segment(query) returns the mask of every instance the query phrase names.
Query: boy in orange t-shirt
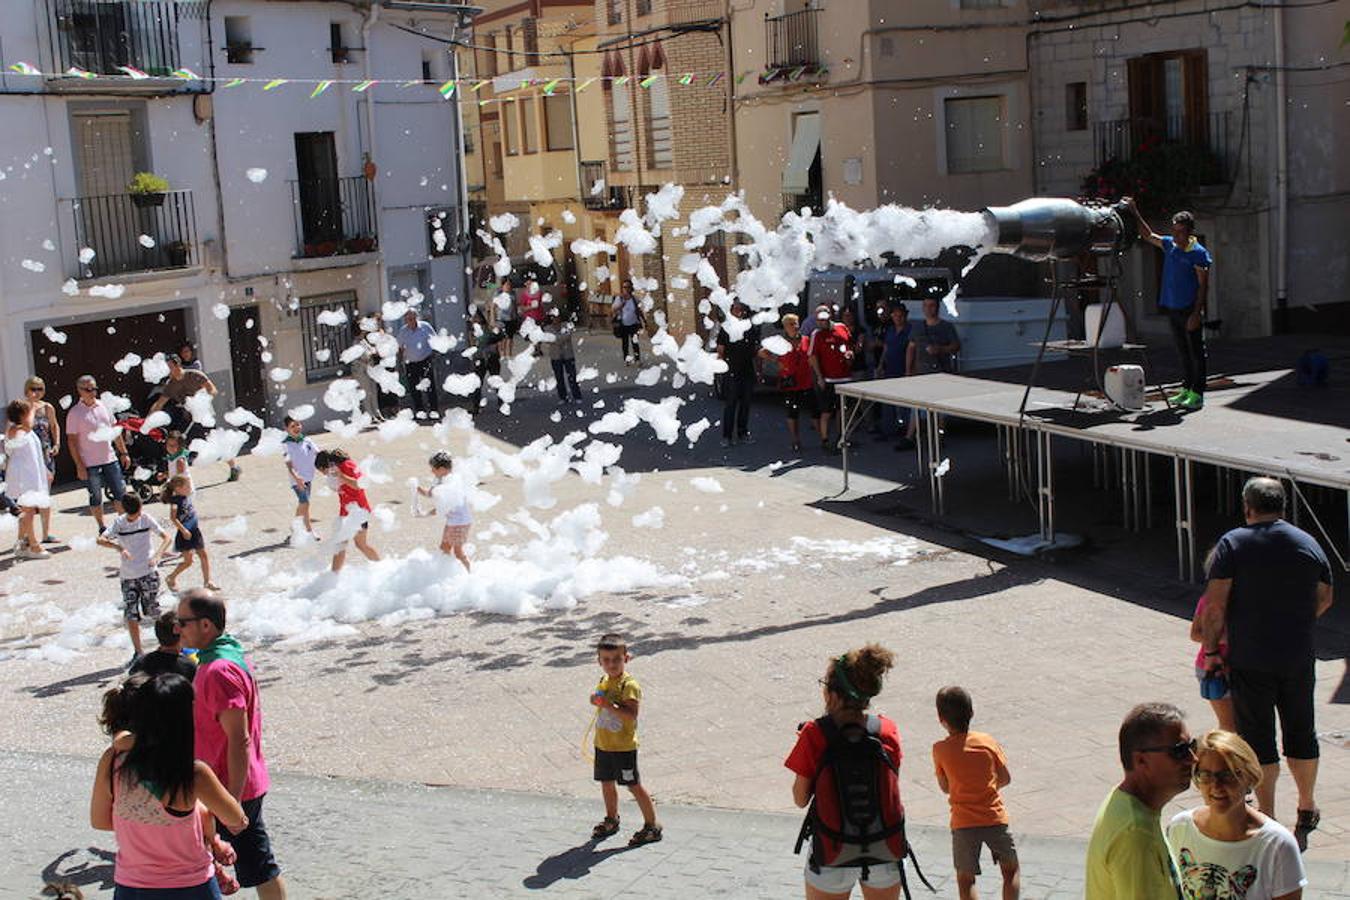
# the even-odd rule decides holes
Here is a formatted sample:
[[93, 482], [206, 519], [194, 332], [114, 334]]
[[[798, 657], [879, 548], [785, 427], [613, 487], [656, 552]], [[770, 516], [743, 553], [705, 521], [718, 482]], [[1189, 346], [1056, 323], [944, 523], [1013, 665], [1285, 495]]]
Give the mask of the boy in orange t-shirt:
[[1020, 873], [1016, 849], [1008, 825], [1009, 819], [999, 791], [1011, 781], [1003, 750], [995, 739], [986, 734], [968, 731], [974, 707], [968, 692], [956, 685], [939, 690], [936, 700], [938, 719], [948, 732], [948, 738], [933, 744], [932, 753], [938, 785], [949, 796], [954, 864], [960, 900], [977, 900], [976, 878], [981, 872], [979, 857], [984, 846], [988, 846], [1003, 875], [1002, 900], [1016, 900], [1020, 893]]

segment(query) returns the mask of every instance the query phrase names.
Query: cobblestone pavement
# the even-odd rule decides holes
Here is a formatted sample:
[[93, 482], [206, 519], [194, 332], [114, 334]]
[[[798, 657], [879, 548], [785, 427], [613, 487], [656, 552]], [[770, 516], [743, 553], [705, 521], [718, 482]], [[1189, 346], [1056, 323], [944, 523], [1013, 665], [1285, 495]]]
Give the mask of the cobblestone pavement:
[[[688, 579], [677, 589], [594, 595], [573, 609], [521, 619], [470, 613], [394, 624], [358, 623], [356, 633], [296, 644], [251, 643], [266, 710], [264, 744], [281, 787], [311, 797], [369, 796], [389, 826], [352, 807], [333, 820], [323, 803], [275, 803], [312, 896], [371, 896], [335, 886], [391, 867], [405, 845], [450, 873], [470, 867], [474, 879], [494, 878], [515, 890], [543, 859], [574, 847], [597, 818], [587, 764], [577, 748], [592, 713], [585, 699], [597, 675], [591, 642], [606, 629], [629, 634], [645, 696], [641, 727], [644, 777], [676, 823], [675, 803], [689, 806], [693, 823], [659, 847], [603, 858], [604, 887], [564, 878], [555, 888], [584, 887], [592, 897], [643, 874], [699, 871], [671, 853], [686, 838], [716, 866], [714, 834], [751, 835], [776, 823], [781, 830], [743, 858], [767, 893], [734, 896], [796, 895], [797, 867], [782, 862], [795, 827], [782, 764], [797, 722], [819, 713], [818, 679], [832, 653], [876, 639], [899, 653], [877, 707], [898, 720], [905, 744], [904, 791], [925, 863], [945, 871], [944, 839], [920, 828], [944, 823], [947, 803], [932, 781], [929, 745], [941, 736], [932, 708], [936, 689], [961, 682], [976, 699], [976, 727], [994, 734], [1008, 750], [1014, 781], [1006, 793], [1014, 824], [1029, 851], [1079, 841], [1118, 773], [1114, 741], [1121, 715], [1139, 700], [1170, 700], [1187, 710], [1196, 731], [1210, 724], [1191, 671], [1187, 624], [1196, 592], [1171, 580], [1167, 530], [1136, 534], [1102, 525], [1086, 548], [1057, 562], [1020, 559], [895, 510], [909, 458], [871, 440], [860, 451], [853, 493], [840, 497], [837, 458], [784, 455], [778, 409], [759, 403], [754, 421], [760, 444], [721, 451], [711, 430], [695, 448], [658, 444], [647, 429], [622, 437], [624, 466], [644, 477], [621, 509], [573, 476], [556, 485], [557, 510], [599, 500], [609, 538], [603, 555], [640, 557]], [[58, 663], [27, 657], [57, 629], [57, 614], [78, 613], [98, 633], [117, 634], [116, 572], [101, 552], [61, 550], [51, 559], [0, 568], [0, 749], [43, 770], [53, 749], [88, 760], [105, 744], [94, 723], [100, 693], [119, 673], [128, 651], [114, 642]], [[198, 472], [199, 506], [220, 579], [231, 597], [247, 597], [242, 568], [264, 554], [281, 568], [297, 557], [282, 544], [293, 503], [277, 458], [247, 458], [244, 480], [226, 486], [219, 464]], [[1343, 653], [1325, 653], [1318, 665], [1317, 712], [1323, 752], [1319, 793], [1323, 822], [1308, 859], [1342, 866], [1350, 855], [1350, 690]], [[24, 886], [57, 854], [92, 842], [83, 823], [87, 774], [81, 761], [75, 789], [36, 805], [23, 774], [0, 787], [0, 826], [73, 827], [41, 844], [40, 860], [12, 861], [0, 851], [0, 865], [19, 866]], [[388, 444], [369, 434], [345, 443], [355, 456], [380, 453], [391, 480], [372, 495], [400, 513], [400, 528], [379, 534], [380, 549], [395, 556], [432, 541], [426, 521], [405, 519], [405, 477], [422, 474], [435, 438], [424, 429]], [[396, 813], [403, 796], [439, 809], [478, 809], [480, 819], [452, 835], [464, 851], [438, 856], [427, 832]], [[554, 406], [541, 396], [526, 396], [509, 422], [488, 416], [481, 427], [505, 448], [585, 423], [546, 424]], [[54, 530], [64, 538], [93, 532], [88, 518], [74, 514], [84, 494], [59, 494]], [[996, 469], [985, 533], [1019, 534], [1034, 529], [1034, 517], [1004, 520]], [[497, 475], [486, 486], [505, 499], [475, 526], [487, 530], [519, 506], [520, 484]], [[657, 504], [667, 510], [662, 531], [632, 528], [630, 517]], [[1341, 604], [1320, 636], [1343, 642], [1348, 604]], [[212, 531], [238, 515], [247, 515], [247, 532], [228, 541]], [[628, 381], [601, 389], [609, 409], [634, 391]], [[681, 419], [720, 415], [708, 400], [695, 397]], [[716, 477], [724, 493], [693, 492], [691, 476]], [[955, 471], [968, 480], [972, 459], [952, 440]], [[1288, 821], [1292, 787], [1286, 774], [1280, 785], [1281, 810]], [[1076, 879], [1076, 863], [1038, 871]], [[698, 806], [750, 810], [727, 818]], [[962, 481], [952, 500], [980, 494]], [[463, 789], [512, 790], [522, 794], [473, 794]], [[456, 434], [451, 449], [462, 454], [467, 436]], [[527, 866], [509, 848], [528, 846]], [[320, 515], [331, 514], [332, 499], [319, 499]], [[355, 854], [358, 873], [341, 868]]]
[[[751, 900], [800, 896], [801, 859], [791, 853], [799, 817], [671, 805], [658, 809], [667, 834], [661, 843], [631, 850], [624, 843], [638, 815], [630, 802], [620, 807], [625, 826], [619, 835], [598, 844], [587, 839], [591, 825], [600, 817], [599, 801], [507, 792], [433, 788], [416, 784], [279, 776], [264, 810], [293, 897], [309, 900], [386, 897], [479, 898], [513, 897], [614, 898], [697, 900], [716, 896]], [[53, 809], [83, 812], [94, 762], [85, 758], [0, 753], [0, 778], [25, 787], [6, 808], [6, 824], [0, 834], [7, 852], [0, 856], [0, 898], [33, 898], [44, 877], [63, 875], [85, 886], [89, 899], [111, 897], [111, 834], [91, 831], [82, 815], [50, 815]], [[1024, 898], [1053, 900], [1082, 897], [1083, 841], [1019, 836]], [[940, 897], [954, 897], [948, 831], [916, 825], [909, 830], [921, 866]], [[1316, 862], [1312, 897], [1350, 897], [1350, 866]], [[997, 868], [988, 865], [980, 883], [987, 896], [997, 896]], [[912, 875], [914, 897], [931, 896]]]

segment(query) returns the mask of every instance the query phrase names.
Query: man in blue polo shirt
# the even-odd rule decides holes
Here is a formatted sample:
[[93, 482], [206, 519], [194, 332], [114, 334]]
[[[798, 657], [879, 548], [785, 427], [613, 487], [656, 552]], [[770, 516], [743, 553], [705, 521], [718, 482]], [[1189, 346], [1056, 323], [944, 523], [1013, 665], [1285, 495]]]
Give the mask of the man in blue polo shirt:
[[1213, 261], [1210, 253], [1194, 236], [1194, 216], [1188, 211], [1177, 212], [1171, 219], [1170, 236], [1155, 234], [1139, 212], [1132, 198], [1126, 198], [1125, 203], [1136, 216], [1140, 238], [1162, 249], [1164, 258], [1159, 305], [1165, 310], [1184, 370], [1182, 390], [1169, 399], [1174, 405], [1193, 410], [1203, 407], [1206, 379], [1206, 352], [1203, 333], [1210, 271]]

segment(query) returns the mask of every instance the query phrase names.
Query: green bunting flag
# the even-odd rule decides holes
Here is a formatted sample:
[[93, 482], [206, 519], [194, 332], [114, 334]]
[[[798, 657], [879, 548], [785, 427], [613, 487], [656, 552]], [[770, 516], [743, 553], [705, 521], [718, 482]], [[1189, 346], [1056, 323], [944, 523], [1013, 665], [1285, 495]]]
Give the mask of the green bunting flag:
[[310, 99], [314, 99], [329, 89], [334, 82], [331, 80], [323, 80], [318, 83], [310, 95]]
[[438, 89], [438, 93], [445, 99], [450, 99], [456, 91], [456, 83], [453, 79], [442, 84]]
[[289, 82], [289, 79], [280, 79], [274, 79], [265, 84], [263, 88], [264, 91], [271, 91]]

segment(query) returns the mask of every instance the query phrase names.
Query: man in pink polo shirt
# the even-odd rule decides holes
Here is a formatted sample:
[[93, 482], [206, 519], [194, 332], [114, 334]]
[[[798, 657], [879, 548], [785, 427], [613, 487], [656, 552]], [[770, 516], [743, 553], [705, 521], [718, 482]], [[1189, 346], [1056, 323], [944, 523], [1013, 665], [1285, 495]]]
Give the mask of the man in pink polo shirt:
[[271, 782], [262, 749], [262, 714], [257, 685], [238, 640], [225, 633], [226, 601], [208, 590], [196, 589], [183, 593], [177, 608], [177, 629], [185, 646], [198, 648], [198, 669], [194, 684], [195, 756], [209, 765], [233, 796], [239, 800], [248, 818], [248, 826], [236, 835], [221, 827], [217, 831], [237, 851], [236, 876], [241, 886], [255, 888], [261, 900], [284, 900], [287, 892], [263, 822], [262, 804]]
[[83, 375], [77, 381], [78, 401], [68, 410], [65, 424], [69, 450], [75, 465], [77, 478], [87, 482], [90, 511], [96, 521], [100, 536], [104, 530], [103, 493], [105, 488], [112, 493], [115, 512], [121, 513], [120, 499], [125, 492], [123, 467], [131, 465], [121, 430], [110, 440], [97, 440], [95, 434], [117, 424], [112, 414], [99, 398], [96, 379], [91, 375]]

